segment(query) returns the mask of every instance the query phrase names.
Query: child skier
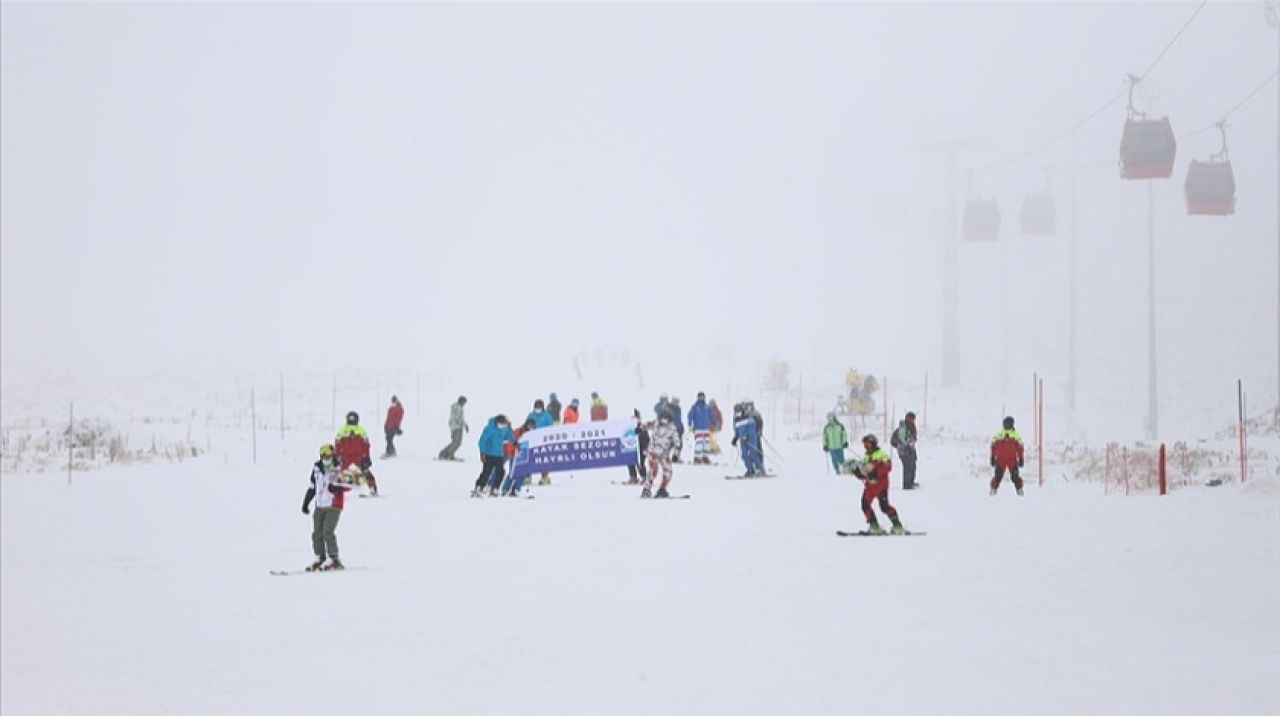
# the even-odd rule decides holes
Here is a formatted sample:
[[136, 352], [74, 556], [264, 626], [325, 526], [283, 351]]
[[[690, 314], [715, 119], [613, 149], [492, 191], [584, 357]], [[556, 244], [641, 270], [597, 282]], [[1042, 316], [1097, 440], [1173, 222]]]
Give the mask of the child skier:
[[370, 490], [370, 495], [377, 497], [378, 491], [376, 480], [371, 471], [370, 444], [364, 428], [359, 425], [359, 415], [354, 411], [349, 411], [346, 416], [346, 422], [337, 433], [334, 443], [339, 462], [340, 469], [344, 470], [353, 465], [357, 465], [363, 472]]
[[[310, 485], [305, 494], [302, 509], [303, 514], [311, 514], [311, 502], [315, 499], [315, 509], [313, 517], [312, 547], [317, 560], [307, 567], [305, 571], [332, 570], [345, 569], [340, 559], [336, 531], [343, 507], [345, 493], [352, 488], [336, 483], [340, 469], [335, 458], [335, 447], [327, 443], [320, 447], [320, 459], [315, 462], [310, 477]], [[329, 561], [326, 565], [326, 556]]]
[[840, 474], [844, 461], [844, 451], [848, 446], [848, 438], [846, 430], [833, 411], [827, 415], [828, 420], [823, 432], [823, 450], [827, 452], [836, 473]]
[[730, 445], [738, 446], [746, 470], [745, 477], [763, 476], [765, 473], [760, 452], [755, 418], [748, 412], [748, 406], [744, 403], [740, 403], [734, 406], [734, 436]]
[[[641, 498], [669, 498], [667, 488], [672, 477], [672, 465], [670, 457], [679, 439], [669, 413], [662, 413], [658, 419], [658, 424], [651, 434], [648, 449], [649, 469], [643, 483]], [[653, 481], [660, 471], [662, 475], [662, 481], [656, 493], [651, 492]]]
[[892, 520], [892, 534], [904, 534], [905, 531], [899, 519], [897, 510], [888, 502], [889, 476], [892, 467], [889, 453], [878, 445], [878, 440], [874, 434], [867, 434], [862, 439], [865, 455], [863, 461], [855, 468], [855, 472], [864, 483], [861, 505], [862, 511], [868, 523], [868, 532], [872, 534], [883, 534], [884, 530], [879, 525], [871, 508], [872, 501], [878, 501], [880, 510]]
[[990, 484], [990, 495], [995, 496], [1005, 471], [1009, 471], [1011, 479], [1019, 496], [1023, 495], [1023, 482], [1018, 469], [1024, 465], [1023, 443], [1018, 432], [1014, 427], [1014, 420], [1010, 415], [1003, 419], [1003, 428], [996, 432], [991, 441], [990, 454], [990, 464], [996, 470]]

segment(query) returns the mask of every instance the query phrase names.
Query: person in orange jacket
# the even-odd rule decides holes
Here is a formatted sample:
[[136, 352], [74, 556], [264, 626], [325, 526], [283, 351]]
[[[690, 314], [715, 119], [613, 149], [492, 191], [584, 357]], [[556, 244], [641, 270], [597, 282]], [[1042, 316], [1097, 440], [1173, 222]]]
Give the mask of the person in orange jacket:
[[579, 416], [579, 402], [577, 398], [571, 400], [570, 405], [565, 408], [562, 415], [562, 424], [573, 424], [578, 422]]

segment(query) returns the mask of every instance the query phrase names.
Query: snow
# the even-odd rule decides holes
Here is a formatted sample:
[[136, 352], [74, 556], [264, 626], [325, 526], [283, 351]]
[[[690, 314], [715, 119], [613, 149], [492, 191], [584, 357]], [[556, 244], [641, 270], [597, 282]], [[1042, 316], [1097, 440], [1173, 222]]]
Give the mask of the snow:
[[[917, 492], [890, 493], [907, 527], [930, 532], [919, 539], [840, 539], [834, 530], [860, 527], [855, 480], [829, 474], [816, 441], [775, 440], [777, 480], [722, 480], [735, 466], [677, 466], [673, 490], [694, 499], [664, 503], [637, 499], [637, 489], [613, 484], [623, 469], [560, 475], [533, 500], [467, 498], [478, 467], [472, 431], [456, 464], [429, 459], [448, 434], [416, 427], [402, 441], [401, 458], [375, 463], [384, 499], [349, 501], [338, 530], [343, 559], [363, 570], [273, 578], [268, 570], [301, 568], [310, 561], [310, 519], [299, 512], [316, 436], [300, 431], [252, 465], [213, 456], [183, 463], [126, 465], [79, 474], [7, 473], [0, 482], [0, 617], [0, 709], [3, 713], [594, 714], [892, 713], [897, 714], [1275, 714], [1280, 707], [1280, 498], [1273, 473], [1241, 485], [1184, 488], [1165, 496], [1104, 497], [1101, 484], [1050, 480], [1018, 499], [1008, 484], [992, 499], [974, 468], [983, 445], [956, 435], [924, 435]], [[1277, 455], [1274, 438], [1260, 438], [1253, 446]]]

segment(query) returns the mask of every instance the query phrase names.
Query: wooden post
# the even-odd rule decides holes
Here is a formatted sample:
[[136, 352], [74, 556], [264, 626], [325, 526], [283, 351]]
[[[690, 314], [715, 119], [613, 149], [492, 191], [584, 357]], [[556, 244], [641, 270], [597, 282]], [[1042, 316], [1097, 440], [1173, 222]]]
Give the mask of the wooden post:
[[1043, 398], [1043, 379], [1039, 379], [1037, 401], [1037, 426], [1038, 441], [1037, 448], [1038, 470], [1038, 486], [1042, 487], [1044, 480], [1044, 466], [1043, 453], [1044, 447], [1043, 418], [1044, 399]]
[[1159, 494], [1162, 496], [1167, 494], [1166, 459], [1165, 443], [1161, 443], [1159, 447], [1158, 456], [1158, 474]]
[[256, 464], [256, 458], [257, 454], [256, 449], [256, 405], [254, 389], [251, 388], [251, 420], [252, 428], [251, 432], [252, 436], [252, 451], [253, 463]]
[[68, 464], [67, 481], [68, 487], [72, 485], [73, 456], [74, 452], [74, 403], [72, 402], [69, 407], [68, 449]]
[[1238, 379], [1237, 382], [1238, 406], [1238, 434], [1240, 467], [1242, 484], [1246, 480], [1245, 453], [1245, 416], [1243, 404], [1243, 397], [1242, 380]]

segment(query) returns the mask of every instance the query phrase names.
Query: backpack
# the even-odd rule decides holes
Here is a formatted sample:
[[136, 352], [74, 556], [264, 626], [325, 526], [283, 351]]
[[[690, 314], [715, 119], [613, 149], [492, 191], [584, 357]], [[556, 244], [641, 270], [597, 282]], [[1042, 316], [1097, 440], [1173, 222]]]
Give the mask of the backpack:
[[899, 435], [901, 431], [901, 427], [900, 429], [895, 430], [891, 437], [890, 441], [890, 445], [895, 448], [900, 447], [901, 442], [899, 438]]

